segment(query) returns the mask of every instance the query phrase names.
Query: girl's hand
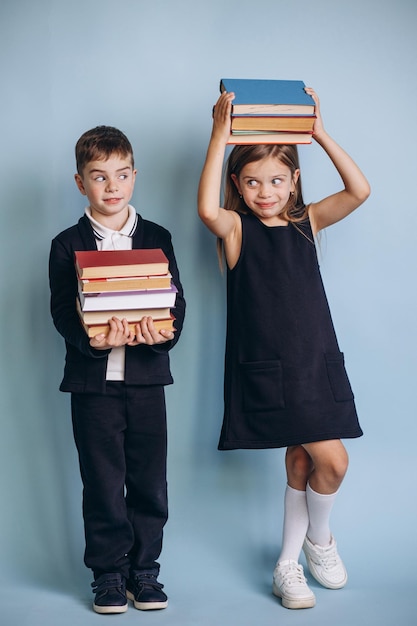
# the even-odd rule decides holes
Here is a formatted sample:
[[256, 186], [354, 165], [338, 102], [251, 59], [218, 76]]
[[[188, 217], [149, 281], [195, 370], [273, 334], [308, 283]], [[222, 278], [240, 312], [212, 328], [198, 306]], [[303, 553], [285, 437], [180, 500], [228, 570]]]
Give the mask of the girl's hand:
[[321, 115], [320, 106], [320, 102], [318, 97], [315, 91], [311, 87], [306, 87], [305, 92], [312, 97], [315, 103], [315, 112], [316, 118], [314, 123], [313, 132], [313, 137], [320, 134], [320, 133], [324, 132], [324, 127]]
[[135, 346], [140, 344], [153, 345], [161, 344], [171, 340], [174, 338], [174, 332], [165, 330], [157, 331], [154, 326], [152, 317], [145, 317], [135, 326], [136, 332], [135, 337], [127, 344], [130, 346]]
[[231, 130], [231, 122], [232, 102], [235, 96], [233, 92], [223, 92], [220, 96], [213, 110], [213, 120], [212, 139], [219, 139], [226, 143], [230, 136]]
[[90, 339], [90, 346], [99, 350], [105, 350], [126, 345], [134, 339], [134, 334], [129, 329], [128, 323], [126, 319], [121, 320], [116, 317], [112, 317], [109, 321], [110, 329], [108, 335], [100, 334]]

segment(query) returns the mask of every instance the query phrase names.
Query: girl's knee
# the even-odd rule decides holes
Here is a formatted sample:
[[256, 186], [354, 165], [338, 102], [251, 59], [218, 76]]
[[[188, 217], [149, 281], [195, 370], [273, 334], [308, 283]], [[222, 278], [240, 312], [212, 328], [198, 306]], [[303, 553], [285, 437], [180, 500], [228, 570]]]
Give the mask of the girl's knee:
[[323, 468], [323, 478], [327, 482], [329, 491], [337, 491], [344, 479], [348, 468], [348, 456], [343, 447], [343, 451], [341, 451], [337, 454], [332, 455], [327, 461]]
[[314, 482], [329, 493], [338, 489], [346, 474], [348, 467], [349, 461], [347, 452], [343, 445], [340, 441], [331, 441], [327, 442], [320, 442], [316, 444], [310, 444], [305, 447], [311, 455], [314, 463]]
[[347, 472], [348, 466], [348, 460], [346, 455], [346, 458], [337, 457], [329, 459], [328, 461], [322, 468], [323, 473], [327, 476], [327, 480], [335, 485], [335, 490], [341, 484]]
[[302, 446], [294, 446], [288, 448], [286, 454], [286, 466], [288, 481], [291, 486], [298, 489], [304, 489], [307, 483], [308, 479], [313, 467], [311, 458]]
[[334, 476], [341, 482], [345, 476], [348, 469], [349, 461], [348, 455], [346, 449], [340, 441], [339, 445], [336, 449], [332, 450], [331, 458], [330, 462]]

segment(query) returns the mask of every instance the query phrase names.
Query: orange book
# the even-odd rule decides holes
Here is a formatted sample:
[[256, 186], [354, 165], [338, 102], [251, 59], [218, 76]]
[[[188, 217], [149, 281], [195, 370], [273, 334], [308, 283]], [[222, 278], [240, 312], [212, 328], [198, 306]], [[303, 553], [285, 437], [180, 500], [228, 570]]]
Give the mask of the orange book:
[[172, 275], [168, 273], [164, 275], [150, 276], [140, 276], [113, 278], [83, 279], [79, 279], [79, 288], [82, 293], [99, 293], [110, 292], [147, 290], [170, 289]]
[[[100, 324], [88, 325], [80, 318], [82, 324], [87, 334], [90, 338], [95, 336], [99, 334], [103, 334], [107, 335], [110, 328], [108, 324]], [[153, 324], [157, 331], [164, 330], [176, 332], [173, 323], [175, 319], [172, 315], [170, 318], [159, 320], [153, 320]], [[137, 322], [133, 322], [128, 324], [129, 328], [132, 332], [135, 332], [135, 327], [139, 320]]]
[[254, 131], [268, 133], [277, 132], [312, 132], [316, 115], [306, 116], [256, 116], [244, 115], [236, 116], [232, 115], [232, 119], [231, 123], [232, 133], [236, 131]]

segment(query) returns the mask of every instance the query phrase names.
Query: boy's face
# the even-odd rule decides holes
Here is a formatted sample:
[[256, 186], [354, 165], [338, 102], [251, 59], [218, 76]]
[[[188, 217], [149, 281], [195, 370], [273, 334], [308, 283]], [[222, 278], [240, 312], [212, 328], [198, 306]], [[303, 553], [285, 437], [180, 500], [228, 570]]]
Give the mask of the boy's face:
[[128, 205], [132, 197], [137, 170], [133, 170], [130, 156], [122, 157], [116, 154], [111, 156], [106, 160], [99, 160], [88, 162], [81, 175], [75, 174], [75, 180], [80, 192], [88, 198], [92, 217], [105, 226], [114, 230], [120, 230], [128, 219]]

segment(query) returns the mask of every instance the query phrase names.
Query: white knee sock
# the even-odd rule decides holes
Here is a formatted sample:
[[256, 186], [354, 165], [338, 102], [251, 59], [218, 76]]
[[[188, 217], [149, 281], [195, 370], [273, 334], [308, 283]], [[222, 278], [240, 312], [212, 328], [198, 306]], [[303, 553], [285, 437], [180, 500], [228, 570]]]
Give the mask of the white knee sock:
[[294, 560], [298, 562], [300, 554], [305, 537], [309, 521], [306, 499], [306, 492], [294, 489], [288, 485], [285, 492], [284, 507], [284, 519], [281, 554], [277, 562], [288, 560]]
[[314, 491], [308, 483], [306, 490], [306, 497], [309, 520], [307, 535], [310, 541], [316, 545], [325, 546], [329, 545], [331, 538], [331, 534], [329, 522], [330, 518], [330, 514], [338, 491], [332, 494], [320, 494]]

